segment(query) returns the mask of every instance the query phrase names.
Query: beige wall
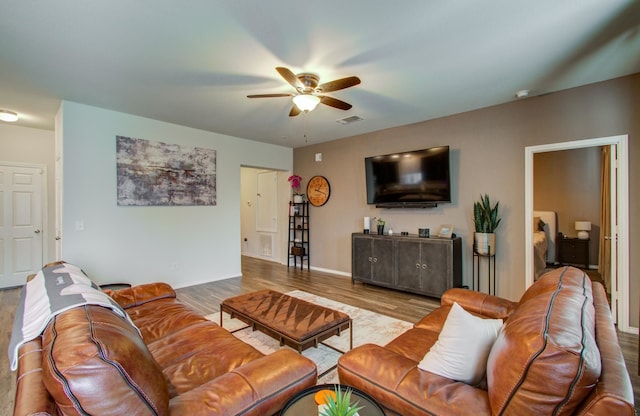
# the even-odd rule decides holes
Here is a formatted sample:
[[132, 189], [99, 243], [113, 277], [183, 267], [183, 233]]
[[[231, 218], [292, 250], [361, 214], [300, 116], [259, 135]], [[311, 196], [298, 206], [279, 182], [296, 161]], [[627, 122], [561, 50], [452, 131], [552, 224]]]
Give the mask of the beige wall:
[[590, 233], [589, 254], [590, 265], [598, 265], [600, 229], [600, 220], [602, 148], [596, 147], [540, 153], [534, 154], [534, 210], [541, 210], [556, 211], [558, 218], [558, 231], [570, 237], [576, 237], [575, 221], [591, 221], [592, 229]]
[[[640, 173], [636, 166], [640, 158], [640, 116], [640, 73], [627, 77], [433, 120], [295, 149], [294, 154], [294, 171], [306, 180], [317, 174], [327, 176], [332, 186], [332, 197], [325, 206], [311, 209], [311, 238], [312, 266], [351, 273], [350, 234], [361, 231], [363, 216], [384, 216], [393, 232], [408, 231], [415, 234], [419, 227], [437, 228], [442, 223], [454, 224], [456, 234], [463, 238], [463, 278], [466, 285], [471, 283], [472, 205], [482, 192], [501, 203], [503, 221], [497, 231], [497, 293], [507, 298], [518, 299], [525, 289], [524, 194], [524, 165], [525, 147], [529, 146], [625, 134], [629, 134], [630, 184], [630, 251], [636, 252], [640, 229], [637, 213], [640, 209], [639, 183]], [[451, 151], [453, 189], [452, 203], [442, 204], [434, 209], [402, 209], [380, 210], [366, 204], [364, 168], [364, 157], [373, 155], [424, 148], [437, 145], [450, 145]], [[638, 292], [640, 269], [640, 256], [631, 256], [630, 273], [630, 324], [638, 326]], [[314, 155], [317, 151], [323, 154], [323, 162], [314, 162]]]

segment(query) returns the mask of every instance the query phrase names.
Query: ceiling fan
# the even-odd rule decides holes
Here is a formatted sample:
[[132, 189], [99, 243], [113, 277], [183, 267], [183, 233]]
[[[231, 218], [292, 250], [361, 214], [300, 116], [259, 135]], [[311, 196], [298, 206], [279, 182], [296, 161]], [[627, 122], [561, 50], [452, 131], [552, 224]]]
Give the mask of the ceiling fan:
[[290, 117], [297, 116], [302, 111], [306, 112], [311, 111], [320, 103], [343, 110], [349, 110], [353, 105], [332, 97], [320, 94], [335, 91], [351, 87], [360, 84], [361, 80], [355, 76], [343, 78], [328, 82], [318, 85], [319, 81], [318, 75], [311, 73], [305, 73], [295, 74], [287, 68], [283, 67], [275, 67], [279, 74], [291, 85], [295, 88], [297, 93], [286, 93], [266, 94], [248, 95], [249, 98], [293, 97], [294, 104], [289, 114]]

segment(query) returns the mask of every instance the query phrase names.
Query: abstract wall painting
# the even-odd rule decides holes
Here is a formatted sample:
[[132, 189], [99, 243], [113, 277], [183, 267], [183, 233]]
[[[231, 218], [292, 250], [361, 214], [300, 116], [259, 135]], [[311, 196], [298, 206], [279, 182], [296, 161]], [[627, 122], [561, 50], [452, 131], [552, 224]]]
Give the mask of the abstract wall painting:
[[122, 206], [211, 206], [216, 205], [216, 150], [170, 144], [121, 136], [116, 136], [117, 178], [117, 205]]

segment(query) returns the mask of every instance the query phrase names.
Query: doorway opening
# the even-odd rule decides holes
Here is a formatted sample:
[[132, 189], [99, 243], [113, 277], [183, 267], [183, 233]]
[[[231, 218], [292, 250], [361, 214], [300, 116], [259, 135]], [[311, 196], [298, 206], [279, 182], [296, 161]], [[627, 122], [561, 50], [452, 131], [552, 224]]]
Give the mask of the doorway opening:
[[287, 185], [287, 172], [273, 169], [241, 166], [240, 208], [241, 236], [241, 255], [259, 258], [265, 260], [283, 263], [285, 258], [283, 248], [286, 243], [286, 222], [282, 219], [288, 209], [288, 193], [284, 191]]
[[617, 249], [612, 249], [611, 298], [612, 313], [617, 322], [618, 329], [625, 332], [636, 332], [637, 328], [631, 328], [629, 324], [629, 231], [628, 144], [628, 135], [620, 135], [600, 138], [526, 147], [525, 152], [525, 260], [526, 267], [525, 274], [525, 287], [529, 287], [534, 282], [533, 249], [533, 169], [533, 162], [534, 154], [538, 153], [583, 148], [616, 145], [618, 152], [617, 167], [612, 165], [612, 177], [616, 178], [618, 192], [612, 193], [612, 200], [616, 207], [617, 215], [611, 215], [617, 219], [617, 227], [612, 228], [617, 231], [617, 245], [612, 243], [612, 247], [617, 246]]

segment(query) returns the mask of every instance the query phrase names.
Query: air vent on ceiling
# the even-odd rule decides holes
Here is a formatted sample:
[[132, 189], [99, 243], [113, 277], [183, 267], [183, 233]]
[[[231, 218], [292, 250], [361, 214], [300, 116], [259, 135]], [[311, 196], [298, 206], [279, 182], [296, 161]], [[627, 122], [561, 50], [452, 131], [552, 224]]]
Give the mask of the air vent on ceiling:
[[363, 120], [361, 117], [357, 116], [350, 116], [340, 119], [336, 120], [336, 122], [344, 125], [353, 123], [359, 121]]

